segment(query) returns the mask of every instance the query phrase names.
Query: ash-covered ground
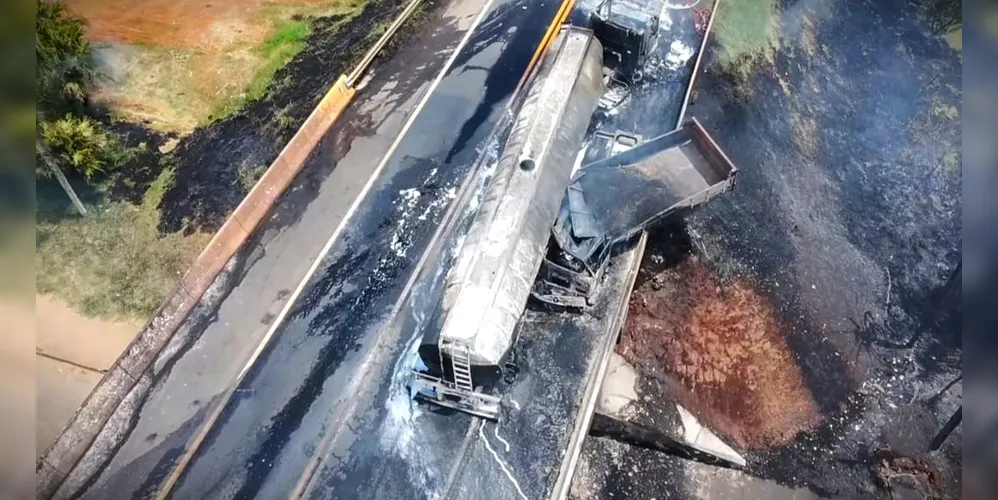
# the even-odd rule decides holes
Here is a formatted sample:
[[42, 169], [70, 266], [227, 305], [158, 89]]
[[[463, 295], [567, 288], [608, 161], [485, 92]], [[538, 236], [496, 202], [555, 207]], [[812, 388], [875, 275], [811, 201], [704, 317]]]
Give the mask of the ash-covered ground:
[[[942, 39], [935, 13], [918, 3], [900, 0], [823, 2], [803, 0], [780, 7], [781, 44], [772, 61], [760, 61], [746, 80], [711, 71], [701, 78], [689, 113], [701, 120], [741, 170], [736, 190], [712, 202], [688, 219], [688, 226], [654, 236], [632, 301], [628, 323], [618, 351], [642, 373], [639, 393], [647, 402], [667, 398], [688, 407], [708, 426], [746, 454], [748, 474], [832, 498], [887, 498], [914, 491], [925, 498], [951, 498], [961, 495], [961, 426], [939, 445], [939, 432], [961, 406], [961, 148], [962, 56]], [[610, 469], [636, 474], [622, 490], [620, 478], [575, 485], [592, 498], [647, 498], [643, 492], [670, 490], [678, 498], [718, 495], [680, 486], [691, 480], [684, 466], [664, 464], [657, 472], [640, 472], [650, 451], [624, 446], [613, 466], [601, 458], [619, 442], [590, 438], [583, 459], [593, 477], [611, 477]], [[661, 483], [657, 489], [636, 486], [641, 480]]]

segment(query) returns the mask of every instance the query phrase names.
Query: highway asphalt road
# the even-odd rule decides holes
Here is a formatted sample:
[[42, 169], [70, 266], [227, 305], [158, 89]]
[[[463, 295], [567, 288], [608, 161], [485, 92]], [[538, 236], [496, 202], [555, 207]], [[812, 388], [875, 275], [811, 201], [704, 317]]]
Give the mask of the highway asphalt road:
[[[237, 377], [303, 278], [401, 130], [405, 122], [468, 29], [485, 1], [449, 1], [431, 9], [422, 30], [399, 46], [390, 57], [377, 60], [350, 107], [326, 135], [288, 191], [240, 254], [233, 258], [196, 309], [126, 401], [128, 411], [119, 411], [60, 490], [60, 494], [79, 494], [86, 498], [146, 496], [167, 476], [194, 433]], [[291, 390], [301, 381], [301, 370], [309, 368], [305, 362], [276, 363]]]
[[[279, 496], [294, 489], [329, 427], [329, 418], [358, 395], [344, 388], [379, 341], [378, 336], [428, 246], [434, 230], [500, 117], [560, 3], [491, 0], [445, 2], [432, 9], [423, 29], [375, 67], [352, 105], [325, 137], [291, 188], [245, 250], [232, 260], [150, 370], [136, 386], [60, 490], [60, 495], [90, 498], [154, 496], [168, 480], [174, 498], [237, 498]], [[380, 163], [421, 101], [436, 84], [431, 101], [403, 137], [390, 161]], [[347, 230], [330, 240], [375, 171], [378, 175], [354, 213]], [[216, 421], [206, 422], [237, 379], [241, 380]], [[202, 428], [211, 428], [193, 454], [185, 456], [189, 444]], [[270, 337], [254, 365], [246, 365], [263, 339]], [[301, 293], [282, 319], [282, 309], [297, 292]], [[446, 68], [438, 86], [433, 80]]]

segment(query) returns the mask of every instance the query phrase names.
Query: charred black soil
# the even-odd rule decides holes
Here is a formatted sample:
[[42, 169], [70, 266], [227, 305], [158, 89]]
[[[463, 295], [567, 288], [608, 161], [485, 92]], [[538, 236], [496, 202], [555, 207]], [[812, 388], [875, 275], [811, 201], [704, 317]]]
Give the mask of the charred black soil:
[[[737, 188], [688, 218], [692, 260], [660, 258], [636, 291], [622, 350], [648, 369], [666, 393], [691, 406], [710, 426], [748, 446], [749, 470], [755, 475], [810, 489], [822, 495], [850, 498], [885, 498], [893, 491], [878, 477], [888, 474], [913, 476], [923, 496], [958, 497], [960, 490], [960, 425], [933, 451], [931, 444], [961, 403], [961, 383], [950, 384], [961, 372], [962, 348], [959, 340], [961, 259], [960, 123], [962, 58], [939, 34], [940, 16], [931, 7], [903, 0], [875, 2], [819, 2], [802, 0], [780, 3], [781, 44], [770, 61], [762, 61], [748, 77], [733, 77], [714, 65], [702, 79], [689, 113], [699, 119], [741, 170]], [[772, 410], [764, 401], [802, 418], [781, 426], [761, 417]], [[781, 397], [769, 401], [752, 390], [764, 381]], [[881, 456], [903, 457], [885, 465]], [[764, 429], [765, 441], [749, 439]], [[741, 432], [735, 422], [754, 431]]]

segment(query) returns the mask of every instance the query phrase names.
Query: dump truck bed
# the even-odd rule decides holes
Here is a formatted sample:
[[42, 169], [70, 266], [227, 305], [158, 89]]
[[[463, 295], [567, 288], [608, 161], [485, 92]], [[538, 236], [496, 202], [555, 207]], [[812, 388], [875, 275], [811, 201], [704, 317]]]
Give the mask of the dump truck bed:
[[614, 243], [628, 239], [672, 215], [694, 208], [731, 189], [735, 181], [737, 169], [696, 119], [690, 119], [680, 128], [604, 159], [584, 166], [575, 179], [584, 195], [584, 200], [573, 200], [573, 204], [585, 204], [572, 207], [572, 213], [588, 212], [610, 242]]

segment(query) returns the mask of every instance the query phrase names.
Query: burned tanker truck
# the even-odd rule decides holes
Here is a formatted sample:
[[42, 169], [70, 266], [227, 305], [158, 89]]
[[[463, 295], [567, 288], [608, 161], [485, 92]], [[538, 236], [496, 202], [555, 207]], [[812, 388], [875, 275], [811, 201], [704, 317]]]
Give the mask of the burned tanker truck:
[[[579, 314], [591, 307], [605, 268], [617, 248], [655, 224], [685, 212], [732, 188], [737, 170], [695, 119], [688, 120], [673, 132], [645, 141], [627, 132], [592, 132], [590, 124], [610, 81], [635, 81], [659, 18], [635, 9], [614, 10], [603, 5], [592, 14], [591, 29], [564, 26], [540, 61], [533, 78], [528, 83], [497, 166], [446, 277], [443, 295], [417, 351], [422, 364], [414, 373], [411, 385], [417, 399], [490, 419], [498, 419], [502, 398], [494, 386], [511, 367], [506, 360], [516, 339], [517, 324], [531, 298], [562, 313]], [[602, 146], [606, 153], [599, 159], [580, 166], [584, 144], [591, 150]]]

